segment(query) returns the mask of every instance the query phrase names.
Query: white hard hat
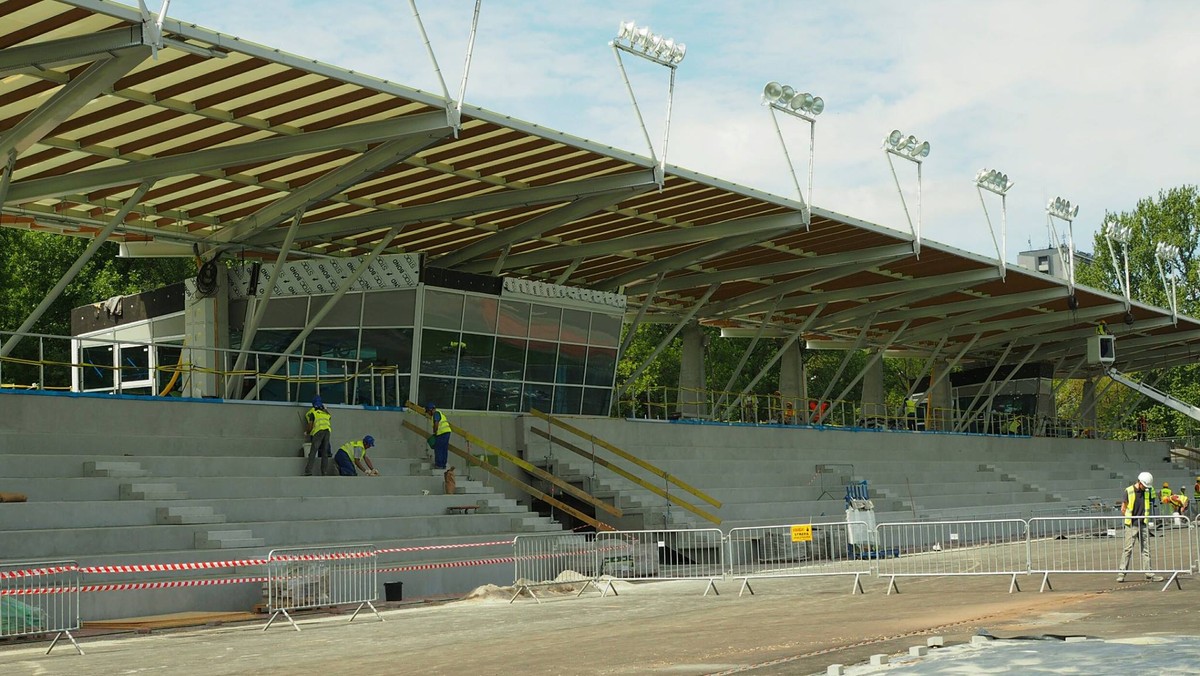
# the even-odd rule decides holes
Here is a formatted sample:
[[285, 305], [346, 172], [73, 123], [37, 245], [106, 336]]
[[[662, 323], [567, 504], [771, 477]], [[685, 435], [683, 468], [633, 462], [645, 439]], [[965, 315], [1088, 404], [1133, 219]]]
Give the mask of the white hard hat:
[[1154, 480], [1153, 475], [1149, 472], [1143, 472], [1138, 475], [1138, 481], [1146, 486], [1151, 486]]

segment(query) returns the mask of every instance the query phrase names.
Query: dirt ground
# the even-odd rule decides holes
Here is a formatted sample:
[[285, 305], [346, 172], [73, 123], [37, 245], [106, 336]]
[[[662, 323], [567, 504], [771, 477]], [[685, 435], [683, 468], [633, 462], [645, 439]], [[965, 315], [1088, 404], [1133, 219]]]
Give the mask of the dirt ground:
[[[1112, 639], [1152, 634], [1200, 636], [1197, 588], [1191, 577], [1182, 578], [1182, 589], [1141, 581], [1117, 584], [1111, 575], [1061, 575], [1053, 578], [1053, 591], [1038, 593], [1040, 578], [1020, 576], [1022, 591], [1010, 594], [1008, 577], [916, 578], [903, 580], [897, 593], [885, 596], [886, 580], [864, 577], [865, 594], [851, 594], [851, 578], [811, 578], [756, 581], [753, 595], [738, 596], [739, 582], [717, 583], [720, 594], [703, 596], [705, 582], [617, 583], [619, 595], [540, 593], [542, 604], [524, 597], [509, 605], [507, 590], [484, 590], [473, 599], [441, 604], [410, 604], [382, 609], [383, 623], [368, 612], [348, 625], [349, 614], [310, 613], [299, 617], [300, 633], [281, 621], [264, 632], [260, 623], [81, 638], [86, 655], [78, 656], [68, 643], [44, 656], [47, 642], [0, 642], [0, 673], [27, 674], [354, 674], [801, 674], [824, 673], [829, 664], [861, 664], [877, 653], [899, 654], [937, 634], [949, 644], [964, 642], [983, 630], [996, 637], [1082, 635]], [[1116, 664], [1113, 673], [1127, 673]]]

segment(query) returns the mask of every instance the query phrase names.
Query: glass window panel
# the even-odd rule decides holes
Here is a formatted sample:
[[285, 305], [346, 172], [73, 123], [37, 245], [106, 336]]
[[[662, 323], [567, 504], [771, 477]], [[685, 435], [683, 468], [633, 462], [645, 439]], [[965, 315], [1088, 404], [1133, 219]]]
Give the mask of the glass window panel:
[[487, 406], [490, 382], [486, 380], [470, 379], [457, 379], [456, 394], [454, 402], [454, 410], [487, 410]]
[[350, 360], [357, 359], [359, 329], [319, 329], [311, 332], [305, 340], [303, 354]]
[[607, 388], [590, 388], [585, 388], [584, 392], [581, 412], [585, 415], [594, 415], [605, 416], [609, 414], [611, 390]]
[[607, 387], [612, 386], [616, 364], [616, 349], [601, 347], [589, 347], [585, 379], [585, 384]]
[[530, 337], [547, 340], [557, 340], [559, 336], [562, 312], [560, 308], [535, 305], [531, 309]]
[[[255, 333], [251, 351], [267, 352], [279, 354], [283, 352], [299, 334], [299, 330], [269, 330], [261, 329]], [[271, 364], [265, 363], [262, 368], [269, 368]], [[241, 347], [240, 338], [237, 347]]]
[[149, 379], [149, 346], [121, 346], [120, 351], [121, 379], [122, 383], [138, 381], [143, 381]]
[[460, 334], [456, 332], [426, 329], [422, 335], [421, 360], [420, 373], [425, 374], [453, 376], [457, 372], [459, 355]]
[[155, 347], [156, 357], [156, 392], [163, 392], [171, 381], [175, 379], [171, 391], [166, 393], [167, 396], [181, 396], [183, 374], [179, 373], [176, 378], [176, 369], [180, 368], [182, 350], [179, 346], [159, 345]]
[[491, 391], [488, 410], [492, 411], [515, 412], [521, 411], [521, 398], [522, 386], [520, 382], [508, 381], [494, 381], [491, 385]]
[[396, 326], [405, 327], [414, 325], [416, 293], [415, 289], [399, 291], [375, 292], [365, 294], [362, 326]]
[[582, 384], [584, 380], [584, 371], [586, 352], [586, 347], [580, 345], [560, 344], [556, 374], [556, 382], [570, 384]]
[[588, 341], [590, 318], [591, 313], [583, 310], [564, 309], [562, 313], [562, 324], [560, 342], [586, 344]]
[[461, 328], [464, 302], [464, 297], [460, 294], [428, 289], [425, 290], [424, 311], [424, 323], [426, 327], [430, 327], [457, 330]]
[[498, 334], [510, 336], [526, 337], [528, 333], [530, 314], [530, 307], [529, 303], [501, 299], [499, 307]]
[[422, 376], [418, 383], [418, 402], [421, 406], [432, 403], [441, 408], [452, 409], [456, 407], [453, 402], [455, 386], [453, 378], [433, 378]]
[[[160, 317], [153, 320], [152, 329], [152, 335], [156, 338], [168, 338], [182, 336], [185, 332], [185, 321], [183, 313], [180, 314]], [[232, 307], [230, 313], [230, 322], [232, 327], [234, 317]], [[239, 326], [241, 321], [239, 318], [238, 322]]]
[[460, 358], [458, 370], [458, 375], [475, 378], [493, 378], [492, 362], [495, 338], [491, 336], [472, 334], [463, 334], [460, 343]]
[[83, 389], [88, 390], [113, 387], [114, 379], [112, 366], [113, 360], [113, 347], [109, 345], [101, 346], [84, 347], [81, 351]]
[[554, 382], [557, 353], [557, 345], [553, 343], [537, 341], [529, 341], [528, 345], [525, 381]]
[[523, 339], [501, 337], [497, 339], [495, 350], [495, 358], [493, 370], [494, 377], [512, 380], [520, 380], [524, 376], [527, 342]]
[[551, 385], [526, 383], [524, 387], [524, 410], [536, 409], [543, 412], [550, 411], [554, 387]]
[[493, 334], [496, 333], [498, 297], [471, 296], [464, 296], [463, 331]]
[[398, 374], [410, 373], [414, 330], [410, 328], [375, 328], [362, 330], [359, 355], [364, 369], [372, 365], [380, 367], [394, 366]]
[[298, 298], [274, 298], [268, 303], [259, 328], [303, 328], [307, 314], [308, 300], [307, 296]]
[[592, 316], [589, 344], [610, 347], [618, 347], [621, 335], [623, 317], [619, 315], [607, 315], [596, 313]]
[[554, 391], [554, 408], [550, 413], [557, 414], [578, 414], [581, 409], [582, 397], [584, 388], [580, 387], [571, 387], [557, 386]]
[[[357, 327], [361, 324], [362, 293], [346, 293], [319, 323], [319, 327]], [[309, 310], [309, 318], [315, 317], [324, 307], [332, 295], [312, 297]]]

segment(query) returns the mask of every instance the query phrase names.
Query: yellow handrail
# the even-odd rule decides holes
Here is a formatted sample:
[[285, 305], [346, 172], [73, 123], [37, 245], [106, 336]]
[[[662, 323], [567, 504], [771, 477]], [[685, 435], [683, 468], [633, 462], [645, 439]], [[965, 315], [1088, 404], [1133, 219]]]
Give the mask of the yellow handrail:
[[[623, 517], [623, 511], [614, 505], [603, 502], [586, 492], [542, 469], [485, 441], [456, 425], [451, 424], [452, 431], [472, 443], [491, 453], [499, 456], [530, 473], [557, 486], [566, 492], [616, 517]], [[406, 402], [407, 408], [428, 419], [424, 409], [411, 402]]]
[[616, 465], [560, 438], [552, 437], [549, 433], [536, 428], [530, 428], [533, 433], [593, 461], [603, 467], [628, 480], [717, 525], [721, 524], [721, 519], [697, 507], [677, 496], [673, 496], [661, 488], [649, 483]]
[[621, 457], [641, 467], [651, 473], [679, 487], [715, 507], [720, 508], [722, 503], [664, 470], [629, 453], [602, 439], [536, 409], [531, 409], [530, 413], [535, 417], [546, 421], [600, 446]]
[[[524, 492], [557, 508], [562, 511], [567, 513], [599, 530], [614, 531], [614, 527], [589, 516], [490, 464], [451, 444], [448, 449], [470, 463], [482, 468], [497, 477], [515, 486]], [[425, 438], [427, 431], [405, 419], [402, 423], [403, 427]]]

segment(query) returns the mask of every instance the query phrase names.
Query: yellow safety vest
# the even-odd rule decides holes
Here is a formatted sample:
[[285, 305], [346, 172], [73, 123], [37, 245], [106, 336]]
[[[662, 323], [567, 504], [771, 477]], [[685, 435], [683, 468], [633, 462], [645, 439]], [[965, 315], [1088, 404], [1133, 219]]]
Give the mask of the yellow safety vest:
[[907, 415], [915, 415], [917, 411], [917, 405], [916, 401], [910, 399], [905, 401], [905, 410]]
[[308, 420], [312, 422], [312, 434], [322, 430], [331, 430], [331, 415], [325, 410], [310, 408], [306, 416]]
[[[1125, 522], [1126, 527], [1132, 525], [1132, 519], [1134, 503], [1136, 492], [1133, 485], [1126, 487], [1127, 497], [1124, 506], [1123, 512], [1126, 517]], [[1144, 492], [1144, 516], [1149, 516], [1151, 511], [1151, 490], [1148, 486]]]
[[1167, 488], [1162, 488], [1160, 491], [1160, 501], [1165, 501], [1167, 497], [1171, 496], [1173, 493], [1171, 489]]
[[451, 426], [445, 414], [440, 411], [436, 411], [434, 415], [440, 415], [440, 421], [437, 423], [435, 435], [439, 435], [452, 433]]
[[350, 460], [355, 461], [366, 455], [366, 449], [364, 443], [360, 440], [356, 440], [345, 443], [338, 450], [348, 453], [346, 454], [352, 459]]

